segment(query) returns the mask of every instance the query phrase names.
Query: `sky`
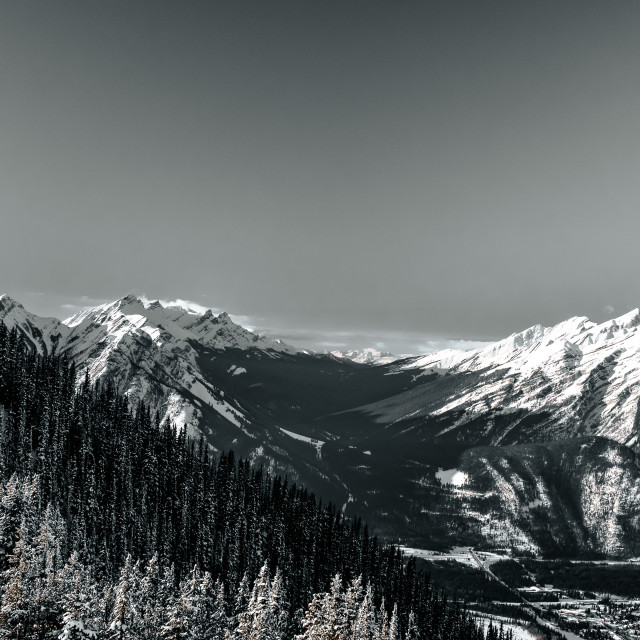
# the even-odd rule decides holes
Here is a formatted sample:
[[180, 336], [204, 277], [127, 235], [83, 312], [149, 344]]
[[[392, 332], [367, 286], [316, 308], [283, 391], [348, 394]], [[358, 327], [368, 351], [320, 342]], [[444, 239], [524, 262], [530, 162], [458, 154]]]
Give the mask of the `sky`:
[[22, 0], [0, 4], [0, 288], [36, 313], [64, 317], [74, 310], [134, 293], [152, 298], [185, 299], [244, 318], [253, 326], [307, 347], [374, 346], [397, 353], [427, 351], [443, 346], [475, 346], [538, 323], [550, 325], [578, 314], [600, 321], [640, 305], [638, 270], [640, 223], [640, 3], [634, 1], [321, 0], [257, 1]]

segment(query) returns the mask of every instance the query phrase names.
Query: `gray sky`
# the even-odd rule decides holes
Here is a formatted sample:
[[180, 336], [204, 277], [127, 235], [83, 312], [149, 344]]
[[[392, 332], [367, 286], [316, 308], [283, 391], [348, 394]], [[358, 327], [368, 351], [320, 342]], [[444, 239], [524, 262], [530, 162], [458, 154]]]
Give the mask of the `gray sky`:
[[251, 318], [253, 324], [306, 343], [375, 344], [396, 350], [417, 350], [457, 340], [493, 340], [536, 323], [551, 324], [576, 314], [598, 320], [623, 313], [640, 303], [637, 262], [640, 225], [640, 4], [636, 1], [355, 1], [179, 1], [22, 0], [0, 3], [0, 287], [35, 312], [64, 317], [73, 306], [112, 299], [133, 291], [154, 298], [184, 298]]

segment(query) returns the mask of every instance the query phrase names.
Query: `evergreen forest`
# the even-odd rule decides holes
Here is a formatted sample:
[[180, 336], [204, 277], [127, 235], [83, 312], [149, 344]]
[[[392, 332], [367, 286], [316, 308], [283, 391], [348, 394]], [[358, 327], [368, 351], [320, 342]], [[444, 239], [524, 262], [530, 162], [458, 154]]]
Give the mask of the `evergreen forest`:
[[[214, 456], [204, 441], [192, 441], [169, 424], [161, 424], [153, 407], [131, 406], [114, 381], [91, 383], [87, 377], [77, 379], [75, 364], [55, 355], [41, 355], [28, 348], [20, 333], [0, 323], [0, 634], [6, 638], [63, 638], [246, 640], [482, 640], [486, 637], [466, 610], [431, 588], [429, 576], [392, 546], [381, 544], [360, 520], [347, 520], [332, 504], [325, 504], [310, 492], [228, 453]], [[486, 640], [507, 640], [502, 630], [490, 626]]]

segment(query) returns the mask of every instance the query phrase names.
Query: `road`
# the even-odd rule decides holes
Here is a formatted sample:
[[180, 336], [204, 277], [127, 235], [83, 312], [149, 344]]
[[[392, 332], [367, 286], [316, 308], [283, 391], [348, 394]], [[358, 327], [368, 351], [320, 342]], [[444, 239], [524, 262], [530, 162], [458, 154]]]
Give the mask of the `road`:
[[471, 547], [469, 550], [471, 556], [480, 569], [489, 575], [490, 578], [496, 581], [503, 586], [515, 596], [519, 601], [530, 609], [536, 620], [545, 625], [553, 628], [554, 632], [557, 633], [567, 640], [583, 640], [577, 635], [571, 632], [563, 630], [553, 623], [547, 620], [539, 614], [544, 613], [540, 607], [526, 600], [517, 589], [515, 589], [508, 585], [491, 571], [481, 560]]

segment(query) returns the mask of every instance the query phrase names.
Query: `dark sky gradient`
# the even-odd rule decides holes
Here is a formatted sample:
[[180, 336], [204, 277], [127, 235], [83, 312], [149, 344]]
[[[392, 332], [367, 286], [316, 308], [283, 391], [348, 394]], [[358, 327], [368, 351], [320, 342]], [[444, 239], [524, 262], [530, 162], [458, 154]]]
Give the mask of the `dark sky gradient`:
[[456, 340], [491, 340], [536, 323], [552, 324], [574, 314], [599, 320], [639, 305], [640, 161], [640, 1], [400, 1], [176, 2], [22, 0], [0, 4], [0, 288], [36, 312], [64, 317], [63, 303], [82, 306], [84, 296], [107, 301], [133, 291], [154, 298], [183, 298], [252, 318], [253, 324], [310, 342], [377, 343], [406, 351]]

